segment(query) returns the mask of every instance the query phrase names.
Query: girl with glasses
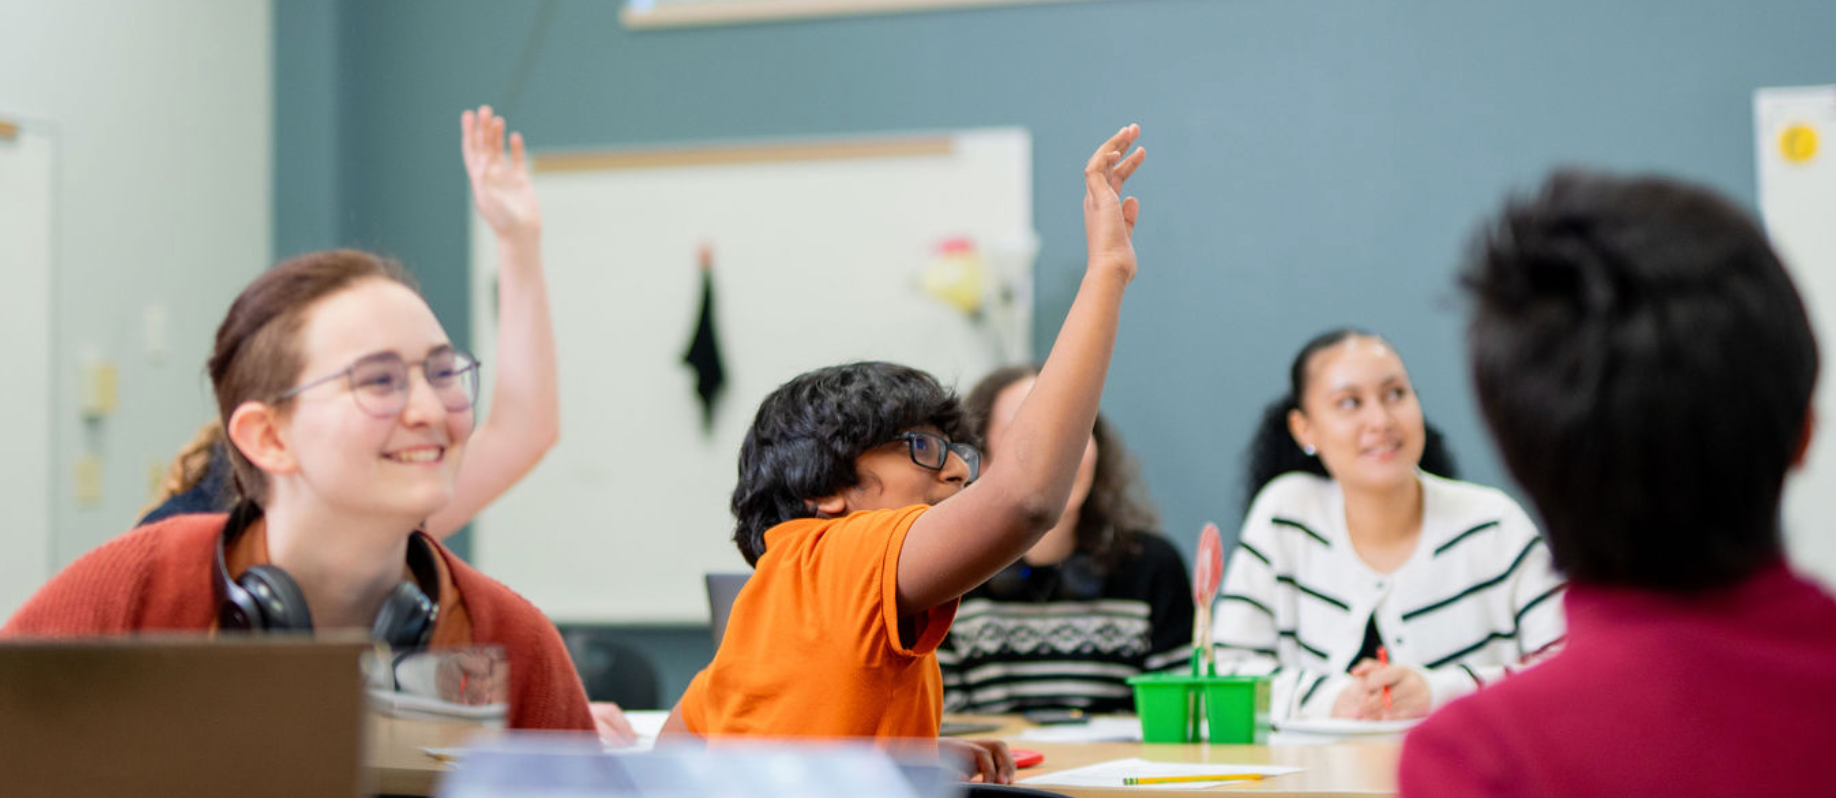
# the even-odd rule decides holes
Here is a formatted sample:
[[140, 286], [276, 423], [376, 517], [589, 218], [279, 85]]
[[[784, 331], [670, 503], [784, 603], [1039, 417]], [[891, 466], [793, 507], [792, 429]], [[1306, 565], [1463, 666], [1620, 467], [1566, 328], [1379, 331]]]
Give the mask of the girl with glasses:
[[[559, 405], [552, 326], [541, 254], [541, 215], [531, 183], [520, 134], [510, 134], [506, 156], [505, 120], [485, 107], [462, 114], [462, 155], [478, 212], [495, 234], [498, 255], [498, 363], [492, 363], [492, 411], [474, 431], [470, 445], [473, 454], [459, 470], [453, 500], [428, 517], [423, 531], [441, 540], [467, 525], [480, 511], [532, 470], [559, 438]], [[231, 477], [232, 468], [220, 421], [212, 420], [187, 444], [173, 461], [143, 525], [184, 513], [228, 511], [236, 496]], [[480, 373], [472, 372], [474, 390]]]
[[[397, 646], [501, 645], [509, 661], [508, 725], [518, 728], [594, 729], [594, 718], [558, 632], [533, 605], [472, 568], [420, 529], [456, 503], [467, 517], [526, 470], [462, 470], [468, 456], [499, 457], [517, 442], [504, 440], [519, 413], [552, 413], [554, 365], [539, 266], [539, 216], [518, 135], [504, 154], [504, 124], [486, 108], [463, 117], [465, 155], [481, 213], [500, 235], [506, 274], [501, 299], [506, 311], [542, 319], [515, 348], [533, 356], [504, 367], [500, 387], [528, 378], [536, 387], [499, 399], [492, 421], [473, 429], [479, 366], [458, 350], [400, 265], [367, 253], [342, 249], [299, 256], [263, 273], [239, 294], [219, 328], [209, 366], [237, 495], [231, 514], [185, 514], [129, 533], [85, 555], [48, 583], [0, 631], [5, 636], [130, 634], [147, 628], [218, 633], [359, 630]], [[553, 439], [552, 423], [533, 445], [545, 448]], [[466, 491], [503, 483], [483, 498]]]

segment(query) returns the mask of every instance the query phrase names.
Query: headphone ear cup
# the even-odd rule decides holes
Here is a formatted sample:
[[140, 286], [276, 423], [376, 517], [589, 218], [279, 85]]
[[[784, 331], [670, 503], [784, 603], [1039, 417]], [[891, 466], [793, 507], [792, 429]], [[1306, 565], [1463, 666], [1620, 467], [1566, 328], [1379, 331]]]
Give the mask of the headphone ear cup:
[[251, 618], [250, 628], [271, 631], [309, 631], [313, 628], [310, 610], [302, 591], [285, 571], [270, 565], [257, 565], [250, 568], [235, 580], [248, 594], [259, 618]]
[[411, 582], [403, 582], [392, 591], [384, 602], [373, 624], [371, 637], [399, 650], [419, 649], [426, 645], [431, 636], [437, 611], [436, 606], [418, 586]]

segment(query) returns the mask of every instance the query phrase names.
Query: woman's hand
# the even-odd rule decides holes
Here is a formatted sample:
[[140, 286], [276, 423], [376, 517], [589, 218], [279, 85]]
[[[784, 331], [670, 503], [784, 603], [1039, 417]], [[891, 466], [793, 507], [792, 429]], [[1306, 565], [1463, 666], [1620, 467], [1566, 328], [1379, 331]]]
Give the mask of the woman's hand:
[[963, 769], [969, 780], [978, 780], [992, 784], [1012, 784], [1015, 771], [1014, 762], [1005, 742], [997, 740], [966, 740], [944, 737], [938, 739], [938, 750], [941, 758], [947, 759], [954, 756], [957, 760], [954, 764], [968, 766]]
[[1128, 154], [1128, 149], [1140, 136], [1139, 126], [1132, 124], [1123, 128], [1096, 151], [1087, 163], [1085, 171], [1086, 185], [1084, 209], [1087, 244], [1088, 269], [1116, 268], [1128, 282], [1133, 280], [1137, 267], [1137, 260], [1132, 245], [1132, 232], [1138, 217], [1139, 202], [1135, 197], [1121, 198], [1120, 189], [1145, 158], [1145, 149], [1139, 148]]
[[487, 105], [462, 114], [462, 152], [476, 207], [499, 238], [517, 243], [531, 243], [540, 237], [541, 214], [527, 165], [524, 141], [520, 133], [509, 133], [508, 154], [505, 153], [505, 120]]
[[[1432, 695], [1424, 675], [1415, 667], [1399, 664], [1382, 664], [1368, 659], [1355, 665], [1350, 672], [1357, 680], [1353, 685], [1363, 690], [1355, 717], [1373, 720], [1407, 719], [1425, 717], [1431, 708]], [[1389, 693], [1388, 707], [1384, 704], [1384, 690], [1387, 686]]]

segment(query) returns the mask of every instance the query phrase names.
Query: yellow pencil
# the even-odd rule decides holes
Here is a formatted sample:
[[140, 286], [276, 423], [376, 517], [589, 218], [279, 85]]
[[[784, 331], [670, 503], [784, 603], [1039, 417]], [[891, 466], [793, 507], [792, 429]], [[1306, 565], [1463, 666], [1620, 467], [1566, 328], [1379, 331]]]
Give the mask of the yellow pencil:
[[1246, 780], [1260, 780], [1264, 778], [1264, 774], [1256, 773], [1227, 773], [1221, 774], [1170, 776], [1156, 777], [1128, 777], [1123, 780], [1125, 786], [1177, 783]]

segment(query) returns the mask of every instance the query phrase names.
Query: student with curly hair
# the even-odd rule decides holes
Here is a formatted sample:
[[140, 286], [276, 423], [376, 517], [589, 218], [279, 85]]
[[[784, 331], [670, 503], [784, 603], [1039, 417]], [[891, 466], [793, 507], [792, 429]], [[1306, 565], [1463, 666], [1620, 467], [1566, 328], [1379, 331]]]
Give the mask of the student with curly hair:
[[[762, 402], [742, 445], [732, 506], [737, 522], [734, 539], [755, 570], [734, 602], [724, 637], [710, 665], [693, 679], [664, 730], [715, 738], [752, 735], [937, 739], [942, 715], [942, 684], [935, 653], [956, 614], [958, 598], [1020, 557], [1058, 522], [1075, 481], [1113, 351], [1123, 293], [1137, 271], [1132, 235], [1139, 205], [1118, 191], [1145, 156], [1131, 148], [1140, 132], [1133, 124], [1112, 135], [1085, 164], [1088, 270], [1038, 382], [1009, 427], [1010, 463], [977, 481], [980, 461], [955, 396], [921, 371], [886, 363], [859, 363], [810, 371], [780, 386]], [[947, 742], [960, 753], [973, 754], [978, 774], [986, 781], [1010, 782], [1013, 764], [1000, 743], [970, 745]]]

